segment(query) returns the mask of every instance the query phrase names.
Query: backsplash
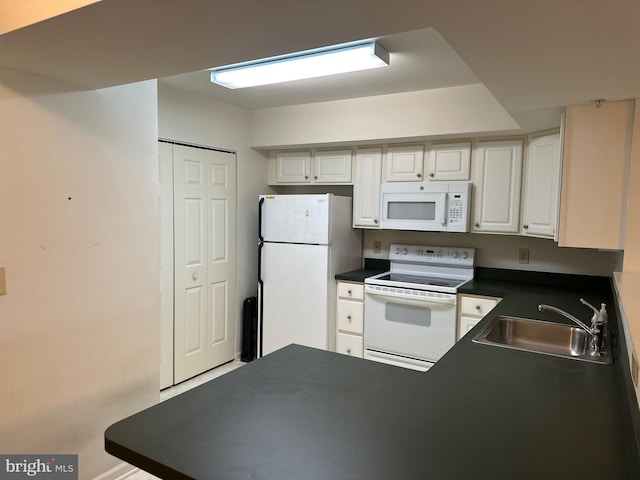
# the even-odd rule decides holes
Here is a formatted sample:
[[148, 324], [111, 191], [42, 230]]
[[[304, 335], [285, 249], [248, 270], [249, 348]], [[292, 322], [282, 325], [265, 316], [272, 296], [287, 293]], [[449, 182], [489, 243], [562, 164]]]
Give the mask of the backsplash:
[[[623, 252], [561, 247], [551, 240], [519, 236], [496, 235], [463, 233], [440, 233], [388, 230], [365, 230], [363, 238], [363, 257], [388, 259], [390, 244], [401, 243], [423, 245], [465, 247], [476, 249], [475, 265], [481, 267], [533, 271], [603, 276], [610, 277], [614, 271], [622, 270]], [[529, 263], [519, 263], [520, 250], [524, 250], [528, 257]], [[374, 251], [374, 242], [380, 242], [380, 252]]]

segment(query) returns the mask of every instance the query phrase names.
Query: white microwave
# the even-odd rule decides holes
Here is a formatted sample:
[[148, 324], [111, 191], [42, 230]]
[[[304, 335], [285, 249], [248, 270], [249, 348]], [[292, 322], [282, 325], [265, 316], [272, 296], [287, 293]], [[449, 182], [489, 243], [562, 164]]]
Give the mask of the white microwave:
[[380, 225], [382, 229], [428, 231], [469, 232], [471, 187], [471, 182], [466, 181], [446, 182], [433, 181], [431, 182], [400, 182], [383, 184], [381, 188], [381, 220]]

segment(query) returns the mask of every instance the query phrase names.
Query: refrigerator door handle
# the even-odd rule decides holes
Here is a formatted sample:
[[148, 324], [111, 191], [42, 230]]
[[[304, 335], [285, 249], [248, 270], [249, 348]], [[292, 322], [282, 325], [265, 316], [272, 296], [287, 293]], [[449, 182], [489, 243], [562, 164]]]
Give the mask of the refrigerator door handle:
[[257, 346], [258, 358], [261, 358], [263, 355], [263, 307], [263, 301], [264, 283], [262, 279], [262, 250], [264, 246], [264, 243], [261, 238], [258, 247], [258, 331]]
[[264, 197], [263, 197], [259, 199], [258, 212], [258, 234], [259, 242], [263, 242], [264, 240], [262, 233], [262, 221], [263, 211]]

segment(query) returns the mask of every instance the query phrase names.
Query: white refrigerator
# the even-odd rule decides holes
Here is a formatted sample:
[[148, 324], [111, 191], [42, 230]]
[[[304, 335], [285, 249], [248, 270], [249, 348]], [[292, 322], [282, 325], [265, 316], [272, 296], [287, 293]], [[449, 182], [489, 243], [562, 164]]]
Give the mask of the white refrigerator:
[[334, 276], [338, 273], [359, 268], [361, 264], [361, 232], [352, 228], [352, 202], [350, 197], [336, 196], [332, 194], [306, 194], [302, 195], [260, 195], [259, 200], [258, 331], [258, 358], [293, 343], [328, 350], [335, 350], [336, 326], [336, 285]]

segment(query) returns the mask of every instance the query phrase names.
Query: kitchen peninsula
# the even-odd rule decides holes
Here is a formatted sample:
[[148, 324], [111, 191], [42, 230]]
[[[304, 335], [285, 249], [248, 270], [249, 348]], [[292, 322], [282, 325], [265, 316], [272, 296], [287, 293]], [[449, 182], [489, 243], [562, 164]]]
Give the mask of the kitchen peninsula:
[[578, 297], [609, 304], [612, 333], [619, 338], [619, 320], [608, 278], [592, 277], [577, 283], [582, 277], [540, 274], [530, 283], [477, 278], [465, 288], [468, 293], [501, 295], [504, 299], [475, 329], [464, 337], [428, 372], [418, 372], [300, 346], [291, 345], [206, 384], [114, 424], [105, 432], [106, 451], [161, 478], [228, 479], [252, 478], [261, 479], [391, 479], [457, 479], [633, 479], [640, 478], [637, 407], [631, 404], [620, 359], [623, 342], [615, 341], [613, 365], [602, 365], [477, 344], [472, 341], [473, 334], [495, 315], [508, 314], [561, 322], [565, 320], [537, 311], [538, 303], [548, 303], [573, 312], [580, 312]]

